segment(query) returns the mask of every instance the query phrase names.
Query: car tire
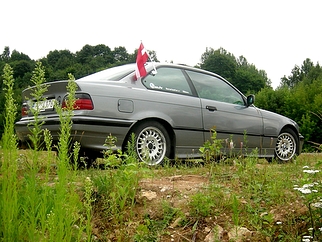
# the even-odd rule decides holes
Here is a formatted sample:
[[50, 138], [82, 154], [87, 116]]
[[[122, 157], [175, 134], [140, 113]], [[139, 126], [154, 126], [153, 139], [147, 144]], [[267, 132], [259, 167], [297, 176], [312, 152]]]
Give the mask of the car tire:
[[276, 158], [280, 161], [285, 162], [292, 160], [296, 154], [298, 145], [297, 136], [293, 130], [289, 129], [285, 129], [284, 128], [277, 138], [277, 140], [275, 148], [275, 154]]
[[135, 139], [135, 149], [137, 154], [140, 161], [152, 166], [159, 165], [164, 161], [164, 158], [169, 157], [171, 148], [170, 139], [169, 135], [164, 126], [159, 123], [155, 121], [149, 121], [140, 124], [134, 129]]

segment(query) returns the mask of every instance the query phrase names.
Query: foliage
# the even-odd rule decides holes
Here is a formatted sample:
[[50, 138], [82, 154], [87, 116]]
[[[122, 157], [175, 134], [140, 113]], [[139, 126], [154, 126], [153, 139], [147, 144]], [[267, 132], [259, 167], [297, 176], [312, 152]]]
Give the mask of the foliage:
[[206, 48], [206, 52], [202, 54], [201, 59], [200, 68], [213, 72], [220, 75], [229, 81], [235, 86], [242, 92], [246, 94], [246, 93], [257, 92], [265, 87], [270, 86], [270, 82], [265, 71], [257, 69], [254, 64], [250, 64], [244, 56], [237, 58], [232, 54], [222, 48], [215, 50], [211, 48]]
[[[307, 166], [303, 166], [303, 176], [299, 184], [294, 184], [294, 190], [298, 191], [302, 194], [306, 201], [306, 205], [308, 208], [310, 214], [310, 218], [311, 228], [307, 231], [311, 234], [306, 237], [313, 240], [322, 236], [322, 221], [321, 223], [322, 215], [322, 185], [320, 179], [315, 175], [321, 171], [313, 168], [313, 169], [306, 165]], [[319, 167], [322, 161], [319, 161], [316, 165]]]
[[18, 197], [18, 176], [17, 172], [18, 168], [17, 159], [17, 139], [14, 132], [14, 120], [16, 112], [15, 102], [13, 94], [13, 84], [14, 86], [13, 71], [12, 69], [7, 63], [4, 68], [3, 79], [5, 90], [6, 101], [5, 112], [5, 124], [4, 133], [2, 137], [3, 154], [1, 157], [0, 196], [1, 196], [0, 203], [0, 219], [1, 223], [0, 230], [0, 238], [7, 238], [7, 241], [18, 241], [18, 231], [19, 223], [18, 219], [19, 214]]
[[204, 144], [199, 150], [203, 156], [206, 162], [216, 161], [216, 159], [220, 159], [221, 151], [223, 140], [217, 139], [217, 133], [215, 129], [215, 127], [214, 127], [210, 130], [211, 136], [211, 141], [207, 140]]
[[29, 139], [31, 140], [33, 148], [36, 151], [40, 150], [39, 149], [40, 144], [41, 140], [42, 126], [44, 122], [40, 116], [40, 112], [41, 112], [39, 105], [40, 102], [43, 101], [43, 95], [47, 90], [48, 86], [44, 84], [45, 82], [45, 72], [41, 62], [37, 62], [36, 65], [34, 72], [33, 70], [33, 75], [31, 79], [31, 81], [35, 87], [34, 91], [31, 95], [33, 100], [29, 100], [30, 104], [32, 108], [30, 110], [32, 114], [34, 117], [34, 121], [29, 123], [28, 125], [31, 132], [31, 135], [29, 135]]
[[315, 114], [321, 113], [322, 99], [322, 70], [319, 64], [314, 65], [309, 59], [306, 59], [301, 67], [295, 66], [291, 74], [287, 79], [286, 77], [282, 78], [281, 85], [275, 90], [268, 88], [264, 88], [256, 94], [256, 106], [284, 115], [294, 120], [299, 124], [301, 133], [305, 139], [305, 149], [312, 150], [310, 143], [319, 143], [322, 138], [321, 119]]
[[[13, 96], [13, 88], [14, 82], [12, 69], [6, 64], [4, 71], [4, 83], [7, 87], [6, 100], [6, 115], [5, 132], [2, 138], [3, 148], [0, 182], [1, 191], [0, 196], [1, 219], [0, 232], [0, 241], [91, 241], [91, 235], [92, 231], [91, 224], [91, 205], [92, 200], [90, 198], [91, 186], [85, 182], [85, 200], [83, 204], [77, 193], [75, 170], [62, 169], [63, 162], [67, 165], [68, 159], [62, 161], [63, 156], [59, 155], [59, 169], [53, 169], [52, 163], [56, 164], [56, 156], [53, 156], [52, 149], [52, 138], [48, 130], [42, 131], [41, 125], [43, 120], [39, 119], [32, 124], [31, 129], [37, 126], [36, 130], [33, 134], [33, 145], [35, 149], [31, 152], [24, 152], [18, 156], [17, 145], [17, 140], [14, 133], [14, 124], [16, 108]], [[41, 63], [37, 63], [32, 79], [36, 87], [32, 95], [37, 100], [41, 100], [41, 96], [47, 88], [43, 85], [44, 77], [44, 73]], [[43, 139], [48, 150], [47, 154], [40, 153], [39, 142]], [[36, 102], [33, 112], [37, 116], [39, 112]], [[58, 150], [63, 153], [67, 150], [61, 145]], [[82, 214], [83, 210], [86, 215], [85, 218]], [[51, 179], [53, 175], [58, 178]], [[63, 135], [69, 137], [65, 132]]]

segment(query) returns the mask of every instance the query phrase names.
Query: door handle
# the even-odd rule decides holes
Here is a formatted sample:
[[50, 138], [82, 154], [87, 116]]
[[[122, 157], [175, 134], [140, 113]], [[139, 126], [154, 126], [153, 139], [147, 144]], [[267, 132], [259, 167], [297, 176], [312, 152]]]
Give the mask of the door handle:
[[217, 111], [217, 108], [213, 106], [208, 106], [207, 104], [206, 109], [209, 109], [207, 110], [214, 112], [212, 111]]

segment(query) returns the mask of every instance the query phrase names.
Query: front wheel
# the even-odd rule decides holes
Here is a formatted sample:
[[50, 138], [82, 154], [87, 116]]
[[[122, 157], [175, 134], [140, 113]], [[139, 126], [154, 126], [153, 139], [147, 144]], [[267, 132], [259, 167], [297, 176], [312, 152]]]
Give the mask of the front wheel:
[[278, 136], [275, 149], [275, 154], [279, 161], [285, 161], [283, 162], [289, 161], [295, 156], [297, 148], [297, 142], [296, 135], [294, 131], [290, 129], [286, 129], [281, 132], [282, 133]]
[[169, 157], [170, 153], [170, 139], [168, 134], [165, 128], [159, 123], [154, 121], [153, 121], [143, 123], [136, 127], [134, 131], [135, 137], [135, 148], [138, 155], [139, 160], [144, 162], [150, 165], [158, 165], [162, 163], [165, 157]]

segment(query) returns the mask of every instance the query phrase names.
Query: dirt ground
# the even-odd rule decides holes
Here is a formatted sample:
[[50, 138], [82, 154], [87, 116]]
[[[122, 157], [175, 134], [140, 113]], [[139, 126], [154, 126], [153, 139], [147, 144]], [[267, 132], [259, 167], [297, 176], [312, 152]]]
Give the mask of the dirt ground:
[[[137, 200], [136, 211], [139, 213], [148, 213], [151, 218], [157, 217], [156, 208], [163, 201], [167, 201], [173, 208], [178, 208], [189, 217], [188, 203], [191, 195], [201, 191], [207, 187], [209, 180], [207, 176], [195, 175], [177, 175], [173, 176], [151, 179], [144, 179], [140, 181], [139, 186], [140, 191]], [[253, 231], [244, 227], [239, 227], [227, 228], [227, 221], [232, 225], [231, 216], [224, 213], [218, 216], [205, 218], [203, 221], [198, 221], [196, 228], [193, 225], [185, 227], [179, 226], [180, 222], [180, 218], [174, 220], [166, 230], [168, 231], [162, 235], [161, 241], [236, 241], [262, 241], [269, 242], [274, 240], [261, 234], [257, 231]], [[308, 208], [299, 201], [295, 201], [287, 207], [277, 207], [268, 212], [273, 215], [274, 222], [277, 227], [279, 223], [286, 221], [289, 214], [300, 216], [308, 212]], [[306, 224], [300, 222], [293, 227], [299, 230], [305, 229]]]

